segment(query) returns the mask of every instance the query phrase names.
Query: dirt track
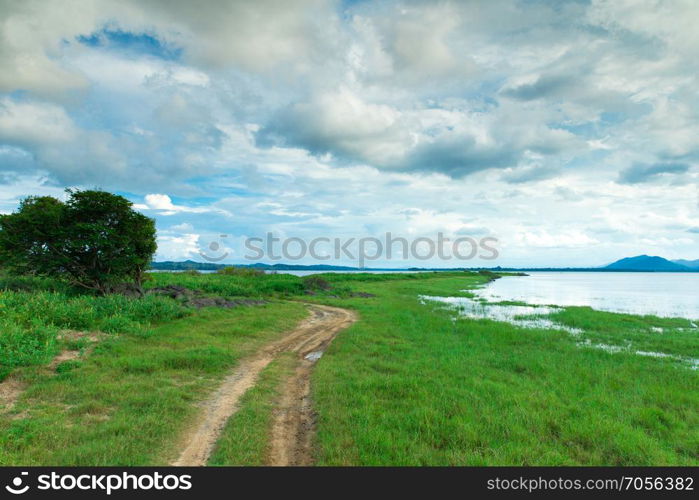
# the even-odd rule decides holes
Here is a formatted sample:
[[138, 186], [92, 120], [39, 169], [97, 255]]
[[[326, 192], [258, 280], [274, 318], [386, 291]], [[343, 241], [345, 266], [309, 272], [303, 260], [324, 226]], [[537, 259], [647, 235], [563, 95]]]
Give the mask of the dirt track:
[[270, 437], [269, 465], [308, 465], [312, 463], [312, 452], [311, 448], [314, 426], [314, 416], [310, 401], [310, 376], [312, 367], [338, 332], [352, 324], [357, 318], [352, 311], [326, 306], [310, 305], [311, 316], [281, 339], [265, 346], [254, 355], [241, 361], [234, 371], [228, 375], [204, 406], [202, 413], [194, 428], [186, 437], [184, 449], [173, 465], [186, 466], [202, 466], [206, 464], [229, 417], [237, 411], [240, 398], [256, 383], [260, 372], [282, 352], [294, 352], [298, 354], [298, 365], [293, 376], [285, 381], [279, 407], [276, 411]]

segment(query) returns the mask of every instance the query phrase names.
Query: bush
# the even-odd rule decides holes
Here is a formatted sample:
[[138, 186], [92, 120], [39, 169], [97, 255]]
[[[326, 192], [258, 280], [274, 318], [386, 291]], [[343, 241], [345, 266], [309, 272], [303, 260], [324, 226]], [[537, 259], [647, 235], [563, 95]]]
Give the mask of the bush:
[[262, 270], [254, 268], [238, 267], [231, 266], [222, 268], [216, 271], [217, 274], [229, 276], [250, 277], [255, 277], [264, 276], [266, 273]]
[[329, 291], [332, 287], [331, 283], [324, 279], [319, 276], [311, 275], [303, 278], [303, 285], [307, 291]]

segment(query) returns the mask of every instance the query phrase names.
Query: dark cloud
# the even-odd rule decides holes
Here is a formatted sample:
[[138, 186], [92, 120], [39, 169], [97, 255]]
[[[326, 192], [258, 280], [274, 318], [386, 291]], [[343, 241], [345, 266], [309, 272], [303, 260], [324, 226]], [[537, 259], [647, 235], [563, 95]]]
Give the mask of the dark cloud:
[[28, 171], [36, 167], [33, 156], [29, 152], [22, 148], [9, 145], [0, 145], [0, 170], [14, 171], [19, 172], [24, 171]]
[[630, 167], [621, 171], [618, 178], [618, 182], [622, 184], [634, 184], [647, 182], [663, 174], [682, 174], [687, 172], [690, 167], [688, 164], [680, 163], [661, 163], [647, 164], [637, 163]]
[[462, 138], [448, 138], [418, 146], [402, 161], [397, 164], [402, 169], [413, 171], [432, 171], [442, 173], [454, 177], [462, 177], [475, 172], [492, 168], [504, 168], [516, 165], [521, 155], [518, 151], [504, 147], [485, 147], [477, 145], [474, 139], [470, 137]]
[[523, 84], [516, 87], [503, 90], [502, 95], [520, 100], [533, 100], [549, 96], [563, 92], [567, 89], [577, 86], [577, 80], [571, 76], [557, 75], [546, 75], [539, 78], [534, 83]]

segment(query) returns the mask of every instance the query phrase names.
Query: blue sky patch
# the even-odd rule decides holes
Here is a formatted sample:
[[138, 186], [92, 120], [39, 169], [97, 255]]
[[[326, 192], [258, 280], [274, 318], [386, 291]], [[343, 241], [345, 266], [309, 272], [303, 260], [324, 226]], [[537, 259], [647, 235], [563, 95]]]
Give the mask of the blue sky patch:
[[81, 35], [75, 38], [82, 44], [91, 47], [106, 48], [119, 51], [130, 52], [141, 55], [148, 55], [167, 60], [179, 60], [183, 51], [181, 47], [177, 47], [163, 41], [156, 36], [148, 33], [134, 33], [118, 29], [104, 28], [103, 29], [90, 35]]

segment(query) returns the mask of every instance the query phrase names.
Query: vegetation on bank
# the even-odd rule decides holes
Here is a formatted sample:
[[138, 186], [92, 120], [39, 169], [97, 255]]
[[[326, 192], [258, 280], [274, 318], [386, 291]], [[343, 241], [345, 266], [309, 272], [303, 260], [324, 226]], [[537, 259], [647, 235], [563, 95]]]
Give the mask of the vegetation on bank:
[[[699, 373], [669, 359], [636, 355], [632, 351], [615, 353], [580, 346], [587, 332], [578, 337], [559, 330], [525, 329], [489, 320], [457, 319], [456, 312], [434, 303], [420, 303], [418, 295], [455, 296], [466, 287], [478, 284], [478, 278], [449, 276], [421, 282], [389, 282], [362, 287], [378, 297], [370, 301], [351, 299], [341, 304], [358, 309], [362, 320], [336, 339], [314, 375], [314, 399], [319, 416], [318, 459], [323, 465], [574, 465], [673, 465], [699, 464]], [[669, 339], [668, 349], [688, 356], [697, 351], [699, 340], [687, 321], [602, 313], [585, 308], [567, 308], [556, 320], [570, 326], [584, 328], [594, 341], [634, 342], [641, 348], [666, 350], [662, 338]], [[668, 329], [660, 339], [654, 328]]]
[[277, 298], [304, 297], [310, 293], [348, 295], [349, 289], [340, 285], [317, 288], [318, 278], [304, 279], [292, 275], [253, 272], [245, 271], [219, 274], [155, 273], [149, 274], [145, 283], [145, 296], [131, 297], [116, 293], [101, 295], [87, 292], [60, 279], [29, 276], [0, 275], [0, 381], [18, 367], [46, 364], [66, 346], [59, 339], [59, 333], [63, 330], [96, 331], [115, 335], [122, 334], [139, 337], [147, 337], [152, 334], [155, 325], [192, 314], [193, 310], [183, 301], [147, 292], [173, 285], [202, 293], [206, 296], [229, 298]]

